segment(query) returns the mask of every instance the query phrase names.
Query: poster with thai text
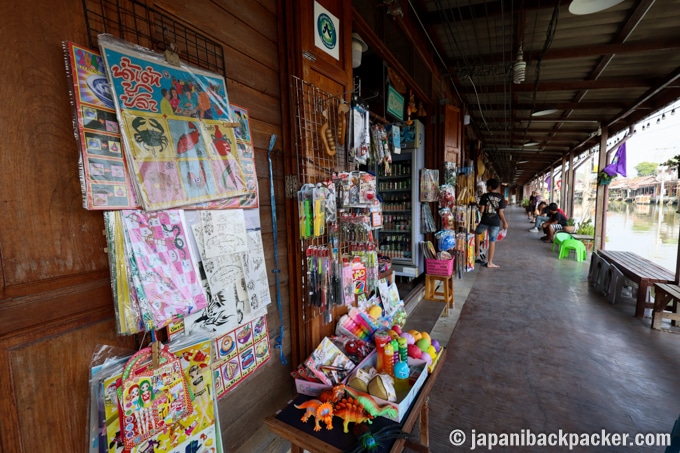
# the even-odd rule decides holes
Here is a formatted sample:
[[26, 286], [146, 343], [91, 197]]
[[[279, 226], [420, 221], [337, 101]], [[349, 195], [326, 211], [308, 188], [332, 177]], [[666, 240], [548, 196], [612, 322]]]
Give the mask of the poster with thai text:
[[239, 124], [233, 120], [227, 96], [226, 83], [223, 76], [184, 65], [176, 66], [167, 63], [162, 56], [106, 35], [99, 35], [99, 44], [105, 63], [121, 128], [130, 173], [136, 185], [141, 205], [148, 211], [204, 203], [217, 200], [247, 197], [254, 189], [248, 187], [234, 133]]

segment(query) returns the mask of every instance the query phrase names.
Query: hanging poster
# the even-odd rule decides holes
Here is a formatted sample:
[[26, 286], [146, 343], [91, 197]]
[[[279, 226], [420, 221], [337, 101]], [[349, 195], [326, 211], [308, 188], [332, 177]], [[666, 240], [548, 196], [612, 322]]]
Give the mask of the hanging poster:
[[207, 306], [207, 298], [200, 281], [196, 259], [189, 244], [183, 210], [169, 210], [157, 212], [122, 211], [126, 256], [129, 261], [133, 284], [147, 330], [163, 328], [174, 318], [196, 312]]
[[123, 147], [112, 94], [107, 80], [103, 61], [99, 53], [70, 42], [64, 42], [63, 46], [67, 62], [66, 68], [69, 79], [69, 91], [73, 112], [74, 133], [79, 147], [79, 168], [83, 207], [89, 210], [133, 209], [138, 206], [135, 197], [125, 162]]
[[249, 195], [238, 150], [233, 129], [240, 125], [233, 120], [228, 101], [226, 83], [223, 76], [184, 65], [176, 66], [170, 64], [157, 54], [106, 35], [99, 35], [99, 44], [106, 66], [123, 138], [129, 170], [137, 189], [141, 204], [145, 210], [152, 211]]
[[340, 29], [339, 19], [316, 1], [314, 3], [314, 38], [315, 46], [331, 56], [339, 61], [339, 44], [338, 33]]

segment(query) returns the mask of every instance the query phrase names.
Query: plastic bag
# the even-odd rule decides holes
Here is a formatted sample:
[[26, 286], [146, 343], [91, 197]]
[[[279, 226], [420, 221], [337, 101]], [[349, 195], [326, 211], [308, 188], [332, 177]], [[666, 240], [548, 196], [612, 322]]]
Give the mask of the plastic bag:
[[434, 234], [438, 242], [438, 249], [441, 251], [447, 251], [455, 249], [456, 243], [456, 233], [451, 230], [442, 230]]
[[444, 208], [439, 210], [439, 214], [441, 221], [442, 229], [447, 230], [451, 230], [455, 228], [455, 218], [450, 208]]
[[505, 238], [507, 234], [507, 230], [505, 229], [501, 229], [498, 234], [496, 240], [496, 242], [500, 242], [501, 241]]

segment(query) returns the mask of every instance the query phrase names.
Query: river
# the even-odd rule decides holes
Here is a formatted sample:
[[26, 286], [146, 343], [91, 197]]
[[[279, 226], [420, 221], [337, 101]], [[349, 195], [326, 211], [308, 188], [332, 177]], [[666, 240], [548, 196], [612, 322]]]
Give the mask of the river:
[[[680, 231], [680, 214], [676, 213], [678, 206], [660, 206], [655, 204], [643, 205], [638, 205], [630, 203], [610, 201], [608, 205], [605, 250], [622, 250], [634, 252], [668, 269], [675, 273], [678, 250], [678, 242]], [[575, 218], [579, 220], [581, 207], [577, 205], [575, 209]]]

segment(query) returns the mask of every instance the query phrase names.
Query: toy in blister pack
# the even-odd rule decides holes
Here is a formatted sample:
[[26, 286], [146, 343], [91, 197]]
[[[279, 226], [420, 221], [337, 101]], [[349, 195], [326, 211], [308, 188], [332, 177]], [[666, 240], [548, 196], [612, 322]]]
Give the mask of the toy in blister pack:
[[299, 223], [300, 237], [303, 239], [311, 238], [313, 233], [313, 192], [314, 186], [310, 184], [304, 184], [298, 193], [298, 203]]
[[331, 224], [337, 222], [337, 213], [336, 188], [336, 184], [331, 181], [327, 181], [323, 183], [326, 190], [325, 215], [325, 221]]
[[186, 381], [182, 369], [180, 360], [165, 348], [160, 349], [160, 365], [154, 369], [149, 363], [152, 353], [152, 347], [147, 347], [134, 355], [126, 364], [117, 393], [120, 406], [119, 410], [121, 433], [125, 447], [130, 449], [156, 434], [169, 428], [192, 413], [193, 409]]
[[313, 221], [314, 237], [320, 237], [325, 233], [326, 205], [326, 198], [327, 190], [323, 185], [319, 184], [313, 189]]
[[444, 162], [443, 167], [444, 171], [442, 183], [450, 185], [455, 187], [456, 183], [457, 167], [456, 163], [452, 162]]
[[364, 172], [360, 172], [360, 192], [359, 203], [366, 206], [369, 206], [374, 204], [376, 200], [376, 180], [374, 176], [369, 173]]
[[349, 206], [353, 207], [360, 204], [361, 188], [361, 171], [354, 171], [350, 173], [349, 186]]

